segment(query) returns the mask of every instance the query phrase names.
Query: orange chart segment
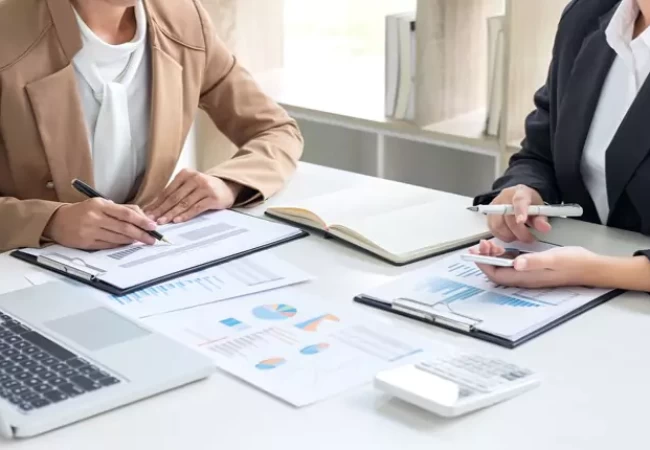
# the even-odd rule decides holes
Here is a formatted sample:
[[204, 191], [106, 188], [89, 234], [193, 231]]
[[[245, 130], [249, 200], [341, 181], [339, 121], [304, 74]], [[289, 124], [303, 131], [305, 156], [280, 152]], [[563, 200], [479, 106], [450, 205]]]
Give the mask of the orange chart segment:
[[286, 360], [283, 358], [273, 358], [265, 360], [259, 362], [256, 366], [257, 369], [262, 370], [272, 370], [286, 363]]
[[337, 316], [330, 314], [326, 314], [301, 323], [296, 324], [295, 326], [300, 329], [311, 332], [316, 332], [323, 322], [328, 321], [334, 322], [338, 322], [341, 320]]

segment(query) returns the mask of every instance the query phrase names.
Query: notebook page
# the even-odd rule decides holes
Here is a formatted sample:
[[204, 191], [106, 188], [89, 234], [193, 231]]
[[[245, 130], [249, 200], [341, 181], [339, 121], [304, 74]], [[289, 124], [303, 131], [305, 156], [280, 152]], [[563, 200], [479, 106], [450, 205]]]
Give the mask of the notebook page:
[[464, 208], [472, 203], [470, 198], [464, 203], [464, 197], [450, 195], [427, 203], [411, 206], [377, 215], [371, 218], [352, 220], [347, 223], [348, 227], [388, 252], [395, 255], [405, 255], [427, 249], [434, 248], [457, 242], [463, 242], [475, 239], [488, 232], [487, 221], [483, 215], [468, 211]]
[[359, 187], [344, 189], [333, 193], [311, 198], [301, 202], [297, 202], [291, 205], [277, 206], [269, 209], [280, 210], [284, 208], [298, 209], [304, 209], [318, 215], [328, 226], [337, 225], [344, 225], [362, 219], [372, 220], [377, 215], [424, 203], [430, 202], [441, 195], [446, 195], [428, 189], [402, 184], [369, 183]]

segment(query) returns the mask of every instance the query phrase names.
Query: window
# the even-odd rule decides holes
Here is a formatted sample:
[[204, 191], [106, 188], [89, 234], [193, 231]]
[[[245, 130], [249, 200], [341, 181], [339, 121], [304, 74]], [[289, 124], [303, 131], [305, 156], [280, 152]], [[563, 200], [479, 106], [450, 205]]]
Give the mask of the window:
[[354, 59], [366, 58], [383, 65], [384, 49], [384, 32], [385, 16], [389, 14], [414, 11], [416, 7], [416, 0], [285, 0], [285, 68], [337, 64]]

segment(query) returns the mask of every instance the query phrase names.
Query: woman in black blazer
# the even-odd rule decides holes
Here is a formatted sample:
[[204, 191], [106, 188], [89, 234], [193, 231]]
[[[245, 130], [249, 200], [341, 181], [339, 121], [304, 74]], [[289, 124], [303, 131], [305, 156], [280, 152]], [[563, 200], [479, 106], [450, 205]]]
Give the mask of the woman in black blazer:
[[[490, 228], [495, 236], [507, 242], [533, 240], [528, 226], [543, 232], [551, 230], [545, 217], [527, 217], [525, 211], [530, 204], [578, 203], [584, 207], [583, 220], [634, 231], [650, 235], [650, 77], [650, 0], [572, 0], [564, 11], [559, 25], [547, 82], [535, 95], [536, 110], [526, 119], [526, 135], [521, 151], [514, 155], [504, 176], [495, 182], [493, 192], [477, 197], [474, 204], [514, 204], [517, 212], [514, 216], [489, 217]], [[502, 285], [533, 287], [580, 285], [650, 291], [650, 250], [640, 250], [636, 255], [625, 258], [604, 257], [580, 248], [558, 248], [546, 252], [518, 257], [513, 268], [480, 267], [491, 280]], [[504, 250], [488, 242], [483, 242], [474, 252], [497, 256]]]

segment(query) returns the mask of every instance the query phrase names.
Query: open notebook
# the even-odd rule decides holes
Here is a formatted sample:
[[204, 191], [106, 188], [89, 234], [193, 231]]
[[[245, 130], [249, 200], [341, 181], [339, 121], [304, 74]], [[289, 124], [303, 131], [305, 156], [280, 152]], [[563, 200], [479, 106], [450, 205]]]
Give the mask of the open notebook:
[[324, 231], [328, 234], [366, 250], [394, 264], [402, 265], [473, 243], [490, 234], [484, 216], [467, 211], [465, 207], [471, 205], [472, 199], [465, 197], [403, 184], [376, 185], [370, 184], [316, 197], [290, 205], [270, 207], [267, 211], [268, 215]]

